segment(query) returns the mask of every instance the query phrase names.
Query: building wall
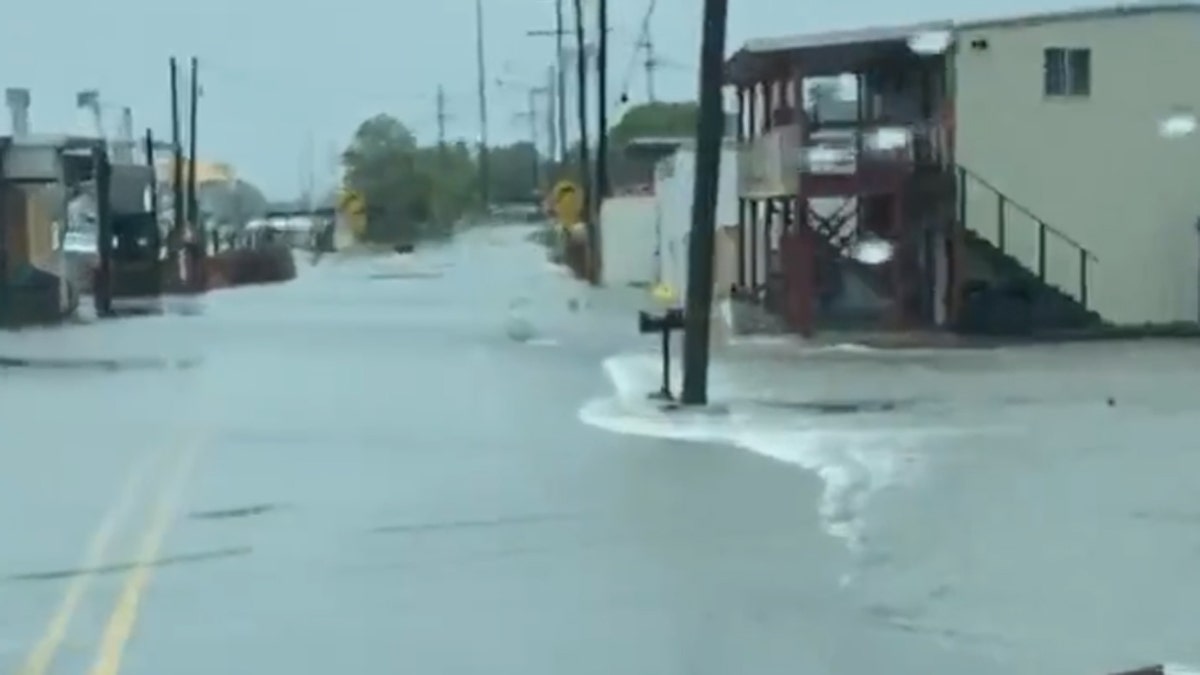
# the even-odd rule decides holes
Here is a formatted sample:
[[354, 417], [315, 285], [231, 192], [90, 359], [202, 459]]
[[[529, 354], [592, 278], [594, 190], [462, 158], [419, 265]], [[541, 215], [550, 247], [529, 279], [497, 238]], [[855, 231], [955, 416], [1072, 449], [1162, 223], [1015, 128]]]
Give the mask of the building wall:
[[[694, 188], [695, 154], [691, 147], [685, 146], [672, 155], [660, 161], [656, 171], [655, 194], [658, 206], [659, 230], [659, 280], [667, 284], [681, 297], [685, 291], [688, 269], [687, 260]], [[734, 144], [727, 144], [721, 155], [716, 224], [719, 233], [721, 228], [736, 225], [738, 220], [737, 179], [738, 156]], [[733, 261], [717, 261], [717, 270], [736, 269], [736, 249], [718, 248], [717, 255], [733, 256]], [[716, 280], [716, 290], [723, 295], [732, 281]]]
[[[1196, 221], [1200, 214], [1200, 135], [1170, 141], [1159, 136], [1157, 124], [1177, 108], [1200, 112], [1200, 86], [1196, 86], [1196, 64], [1200, 62], [1200, 14], [1169, 12], [1016, 26], [967, 28], [959, 33], [954, 69], [958, 160], [1045, 221], [1093, 251], [1099, 259], [1089, 274], [1089, 304], [1105, 318], [1118, 323], [1197, 321], [1200, 268]], [[1091, 95], [1085, 98], [1047, 98], [1043, 96], [1043, 48], [1091, 48]], [[1077, 252], [1051, 236], [1047, 248], [1047, 280], [1078, 297], [1079, 262]], [[1013, 208], [1006, 209], [1008, 251], [1036, 271], [1037, 226]], [[969, 180], [967, 226], [994, 241], [998, 219], [995, 195]], [[972, 49], [972, 40], [987, 39], [987, 50]]]
[[53, 262], [55, 249], [53, 216], [37, 186], [7, 186], [3, 198], [5, 210], [3, 216], [5, 243], [4, 250], [7, 256], [7, 268], [10, 275], [18, 275], [23, 266], [30, 265], [46, 269]]
[[612, 197], [604, 200], [600, 213], [602, 276], [604, 284], [648, 284], [655, 281], [658, 272], [655, 251], [657, 245], [656, 218], [657, 205], [653, 196], [636, 196], [628, 195]]

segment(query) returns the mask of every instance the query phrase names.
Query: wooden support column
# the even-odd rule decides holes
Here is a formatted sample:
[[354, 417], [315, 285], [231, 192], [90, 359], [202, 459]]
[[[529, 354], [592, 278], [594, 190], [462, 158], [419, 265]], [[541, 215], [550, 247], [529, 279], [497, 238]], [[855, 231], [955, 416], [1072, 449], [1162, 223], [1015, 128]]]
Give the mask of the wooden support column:
[[[748, 200], [741, 196], [741, 185], [739, 180], [738, 188], [737, 243], [738, 256], [737, 267], [737, 285], [739, 290], [744, 290], [746, 286], [746, 276], [745, 251], [747, 238], [746, 231]], [[747, 89], [739, 84], [737, 88], [737, 117], [736, 132], [738, 144], [738, 154], [744, 152], [747, 138]]]
[[892, 329], [903, 329], [908, 325], [907, 306], [908, 289], [910, 285], [908, 277], [913, 252], [907, 234], [904, 230], [904, 195], [903, 190], [898, 189], [892, 193], [889, 231], [895, 248], [890, 263], [893, 290]]

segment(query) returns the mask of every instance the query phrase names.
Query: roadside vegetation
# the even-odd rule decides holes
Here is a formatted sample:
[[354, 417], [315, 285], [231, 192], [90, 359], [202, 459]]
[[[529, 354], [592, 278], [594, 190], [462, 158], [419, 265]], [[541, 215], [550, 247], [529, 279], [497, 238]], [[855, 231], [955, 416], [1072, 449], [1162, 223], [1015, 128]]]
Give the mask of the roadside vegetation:
[[[477, 149], [460, 139], [441, 145], [421, 145], [410, 127], [391, 115], [379, 114], [361, 122], [342, 156], [344, 189], [361, 196], [367, 213], [355, 235], [365, 243], [388, 244], [449, 237], [459, 225], [480, 220], [483, 215], [481, 181]], [[490, 148], [488, 192], [492, 204], [541, 204], [543, 192], [561, 179], [578, 180], [574, 146], [561, 166], [538, 153], [528, 141]], [[653, 170], [626, 159], [622, 151], [627, 140], [642, 136], [674, 136], [694, 134], [695, 105], [691, 103], [654, 103], [631, 107], [610, 132], [612, 151], [609, 164], [614, 186], [647, 181]]]

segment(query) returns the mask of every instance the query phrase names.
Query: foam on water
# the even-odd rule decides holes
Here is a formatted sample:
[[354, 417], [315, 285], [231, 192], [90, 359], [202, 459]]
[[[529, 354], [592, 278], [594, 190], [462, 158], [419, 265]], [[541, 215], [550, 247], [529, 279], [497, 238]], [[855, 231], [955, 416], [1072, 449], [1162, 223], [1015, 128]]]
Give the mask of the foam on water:
[[[659, 359], [653, 354], [615, 356], [604, 361], [604, 368], [615, 389], [615, 396], [590, 400], [579, 411], [581, 421], [613, 432], [689, 441], [727, 443], [812, 472], [821, 478], [823, 489], [817, 508], [825, 531], [845, 542], [852, 552], [860, 553], [864, 542], [866, 513], [871, 497], [883, 488], [915, 479], [921, 468], [919, 448], [935, 430], [888, 425], [881, 417], [871, 421], [856, 415], [838, 422], [831, 417], [770, 408], [749, 401], [755, 392], [740, 391], [716, 364], [709, 377], [714, 400], [728, 404], [711, 410], [666, 410], [646, 396], [657, 389], [661, 378]], [[671, 386], [678, 392], [679, 377]]]

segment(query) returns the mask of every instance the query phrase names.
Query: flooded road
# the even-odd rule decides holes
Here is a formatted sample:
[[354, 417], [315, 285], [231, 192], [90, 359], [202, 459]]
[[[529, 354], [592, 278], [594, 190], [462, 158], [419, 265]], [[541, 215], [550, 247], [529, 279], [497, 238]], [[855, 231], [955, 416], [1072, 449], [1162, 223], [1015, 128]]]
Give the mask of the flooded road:
[[[935, 399], [950, 377], [977, 399], [990, 386], [1038, 398], [1066, 392], [1073, 370], [1051, 379], [1034, 358], [1037, 387], [995, 384], [1020, 369], [990, 360], [899, 366], [850, 357], [781, 362], [730, 360], [717, 384], [755, 400], [728, 417], [739, 433], [663, 432], [651, 424], [620, 434], [611, 391], [653, 389], [636, 374], [646, 342], [634, 335], [636, 295], [619, 291], [587, 292], [545, 265], [543, 254], [515, 230], [475, 231], [453, 244], [406, 258], [326, 258], [291, 284], [212, 293], [189, 313], [0, 336], [0, 357], [49, 367], [0, 367], [0, 673], [116, 675], [370, 672], [576, 674], [880, 673], [1099, 673], [1161, 660], [1200, 661], [1189, 618], [1200, 591], [1191, 577], [1200, 557], [1190, 402], [1153, 395], [1155, 378], [1144, 376], [1107, 406], [1094, 379], [1071, 390], [1076, 404], [957, 408], [885, 406], [830, 422], [820, 411], [764, 403], [825, 397]], [[908, 482], [885, 485], [851, 510], [834, 455], [802, 460], [816, 429], [849, 447], [851, 437], [922, 459]], [[1172, 354], [1153, 363], [1177, 390], [1189, 385], [1179, 366], [1192, 356]], [[910, 383], [904, 392], [888, 389], [898, 367]], [[941, 425], [954, 434], [899, 434]], [[858, 520], [853, 538], [832, 527]]]

